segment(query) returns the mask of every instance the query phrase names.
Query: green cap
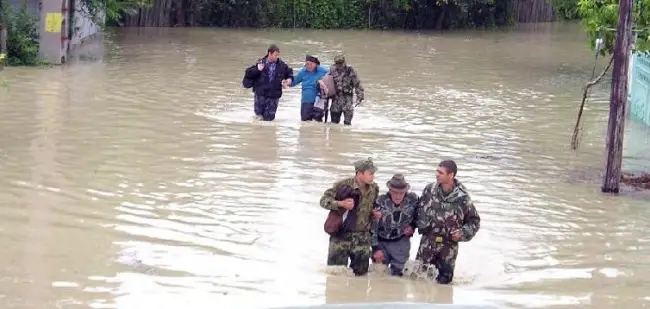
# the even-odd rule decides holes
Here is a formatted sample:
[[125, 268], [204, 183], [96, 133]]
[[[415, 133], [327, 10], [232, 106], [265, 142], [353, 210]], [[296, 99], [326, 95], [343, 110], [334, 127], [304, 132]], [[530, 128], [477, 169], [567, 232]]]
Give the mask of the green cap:
[[336, 64], [341, 64], [345, 63], [345, 58], [343, 54], [337, 54], [334, 58], [335, 65]]
[[367, 159], [357, 161], [354, 165], [355, 169], [355, 172], [364, 172], [369, 171], [373, 173], [377, 170], [372, 159], [373, 158], [368, 157]]

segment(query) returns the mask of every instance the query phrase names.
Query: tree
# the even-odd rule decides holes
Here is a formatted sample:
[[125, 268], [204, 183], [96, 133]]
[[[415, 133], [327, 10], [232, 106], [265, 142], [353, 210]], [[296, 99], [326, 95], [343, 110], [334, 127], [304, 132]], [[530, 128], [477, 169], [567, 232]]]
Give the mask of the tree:
[[551, 0], [551, 3], [555, 11], [558, 18], [564, 20], [574, 20], [579, 18], [578, 9], [578, 0]]
[[[616, 31], [619, 18], [619, 0], [579, 0], [578, 5], [578, 12], [581, 18], [581, 23], [589, 36], [589, 44], [591, 48], [601, 56], [606, 56], [610, 57], [608, 64], [598, 76], [598, 77], [588, 82], [584, 88], [583, 96], [573, 134], [571, 145], [573, 149], [577, 149], [579, 140], [581, 118], [590, 88], [594, 86], [600, 82], [610, 68], [613, 62], [612, 54], [614, 50]], [[644, 53], [648, 53], [650, 46], [650, 0], [636, 0], [633, 13], [634, 32], [636, 36], [634, 52]]]
[[[600, 52], [602, 56], [613, 54], [615, 36], [615, 32], [619, 18], [618, 13], [619, 11], [618, 0], [580, 0], [578, 4], [578, 10], [583, 25], [590, 37], [590, 46], [594, 51], [596, 48], [596, 41], [600, 36], [603, 40], [604, 45]], [[650, 0], [635, 0], [633, 15], [634, 31], [637, 35], [636, 46], [636, 51], [647, 52], [650, 48], [649, 42], [650, 36]]]
[[81, 0], [82, 6], [80, 13], [83, 14], [97, 24], [102, 26], [107, 21], [117, 21], [123, 16], [136, 14], [140, 8], [149, 8], [152, 6], [153, 0]]

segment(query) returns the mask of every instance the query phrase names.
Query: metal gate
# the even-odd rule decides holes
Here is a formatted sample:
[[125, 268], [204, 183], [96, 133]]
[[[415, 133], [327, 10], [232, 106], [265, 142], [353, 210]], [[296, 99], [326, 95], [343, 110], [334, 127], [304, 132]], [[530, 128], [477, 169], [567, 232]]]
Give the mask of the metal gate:
[[630, 112], [633, 117], [639, 120], [648, 126], [650, 126], [650, 56], [643, 54], [635, 54], [632, 58], [632, 68], [630, 86]]

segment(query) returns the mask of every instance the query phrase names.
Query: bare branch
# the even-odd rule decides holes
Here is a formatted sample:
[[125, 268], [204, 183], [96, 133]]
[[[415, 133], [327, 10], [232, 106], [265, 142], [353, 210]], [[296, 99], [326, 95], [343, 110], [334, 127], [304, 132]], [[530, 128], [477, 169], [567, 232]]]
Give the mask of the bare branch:
[[580, 125], [581, 119], [584, 109], [590, 88], [598, 84], [606, 74], [608, 70], [609, 70], [613, 63], [614, 57], [612, 56], [609, 61], [607, 65], [596, 79], [588, 82], [585, 86], [584, 90], [581, 104], [574, 130], [571, 143], [572, 150], [576, 150], [578, 146], [578, 137], [580, 129]]

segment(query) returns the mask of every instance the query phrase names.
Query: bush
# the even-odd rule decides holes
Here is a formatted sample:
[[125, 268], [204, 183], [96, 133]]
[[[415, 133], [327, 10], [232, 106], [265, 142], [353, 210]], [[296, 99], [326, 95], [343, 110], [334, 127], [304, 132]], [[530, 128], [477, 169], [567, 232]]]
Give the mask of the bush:
[[7, 4], [0, 4], [0, 23], [4, 23], [7, 27], [7, 54], [6, 65], [40, 65], [45, 63], [39, 56], [39, 39], [38, 24], [35, 18], [29, 14], [25, 7], [16, 10]]

